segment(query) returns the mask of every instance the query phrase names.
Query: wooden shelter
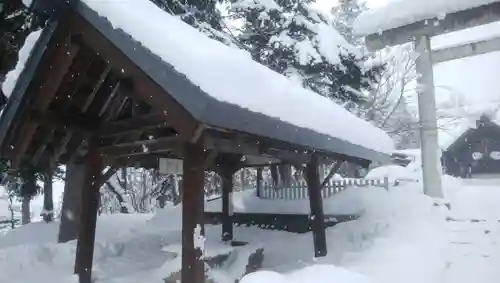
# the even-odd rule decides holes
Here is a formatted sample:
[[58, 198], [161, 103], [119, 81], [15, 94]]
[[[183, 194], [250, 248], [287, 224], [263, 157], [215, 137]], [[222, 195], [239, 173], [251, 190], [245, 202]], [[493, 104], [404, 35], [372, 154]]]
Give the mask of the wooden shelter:
[[286, 122], [233, 104], [214, 99], [188, 78], [121, 29], [115, 29], [109, 21], [94, 11], [83, 1], [48, 1], [39, 0], [34, 2], [34, 10], [50, 19], [34, 48], [0, 120], [0, 142], [1, 156], [9, 160], [13, 169], [17, 168], [21, 161], [52, 169], [56, 164], [83, 163], [86, 170], [81, 198], [81, 214], [75, 268], [81, 283], [90, 283], [100, 185], [112, 174], [115, 167], [132, 166], [157, 167], [159, 158], [183, 159], [182, 282], [194, 283], [204, 282], [204, 268], [201, 248], [196, 246], [193, 236], [197, 227], [203, 227], [204, 205], [204, 170], [214, 170], [223, 177], [223, 212], [226, 216], [223, 226], [223, 237], [226, 242], [232, 239], [232, 223], [230, 209], [230, 194], [232, 190], [232, 175], [242, 167], [287, 163], [305, 168], [314, 223], [314, 248], [316, 256], [325, 256], [326, 246], [318, 164], [338, 160], [348, 160], [367, 166], [373, 160], [383, 162], [390, 158], [387, 154]]

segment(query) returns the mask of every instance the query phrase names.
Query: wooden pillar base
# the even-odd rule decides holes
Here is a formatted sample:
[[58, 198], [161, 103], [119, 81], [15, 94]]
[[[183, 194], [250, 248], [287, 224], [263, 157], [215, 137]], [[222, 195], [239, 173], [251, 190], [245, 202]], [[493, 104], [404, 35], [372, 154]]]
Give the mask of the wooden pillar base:
[[102, 164], [101, 159], [98, 153], [93, 151], [90, 151], [85, 158], [85, 167], [84, 187], [82, 191], [81, 206], [81, 215], [79, 228], [79, 232], [75, 262], [75, 273], [78, 274], [80, 283], [91, 283], [94, 247], [95, 239], [96, 225], [99, 203], [99, 187], [94, 183], [101, 176]]
[[204, 179], [205, 165], [204, 150], [201, 144], [197, 144], [185, 143], [183, 149], [184, 154], [183, 169], [183, 193], [182, 198], [183, 202], [182, 215], [182, 260], [181, 283], [201, 283], [205, 282], [203, 255], [204, 249], [203, 243], [204, 239]]
[[327, 249], [325, 227], [324, 216], [319, 175], [318, 166], [318, 157], [314, 154], [311, 161], [308, 165], [307, 163], [306, 172], [306, 179], [308, 187], [310, 206], [312, 224], [314, 248], [315, 252], [315, 257], [324, 257], [327, 253]]

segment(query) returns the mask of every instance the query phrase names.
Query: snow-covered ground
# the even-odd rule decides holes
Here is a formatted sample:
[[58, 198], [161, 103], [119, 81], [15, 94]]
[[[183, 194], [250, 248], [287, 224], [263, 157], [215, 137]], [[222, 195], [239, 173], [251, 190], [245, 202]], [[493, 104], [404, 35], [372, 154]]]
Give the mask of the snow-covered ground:
[[[263, 230], [252, 227], [235, 227], [235, 239], [249, 242], [252, 247], [264, 247], [263, 271], [244, 277], [243, 283], [293, 282], [312, 283], [365, 283], [370, 282], [399, 283], [426, 282], [447, 283], [476, 282], [485, 283], [494, 282], [499, 275], [500, 251], [496, 246], [500, 231], [500, 210], [496, 204], [500, 194], [493, 180], [465, 181], [444, 177], [444, 186], [447, 199], [451, 201], [451, 211], [442, 206], [436, 206], [434, 200], [423, 195], [418, 182], [408, 182], [387, 191], [383, 188], [373, 187], [346, 190], [345, 200], [354, 201], [362, 213], [360, 220], [343, 223], [327, 230], [329, 256], [318, 259], [313, 258], [312, 238], [310, 234], [295, 234], [277, 231]], [[96, 238], [94, 274], [98, 283], [159, 282], [178, 266], [176, 251], [180, 242], [181, 207], [169, 207], [154, 214], [108, 215], [99, 218]], [[56, 244], [57, 223], [48, 224], [41, 222], [24, 226], [0, 237], [0, 282], [48, 282], [62, 283], [76, 282], [72, 272], [76, 242]], [[212, 254], [231, 251], [233, 249], [220, 243], [220, 226], [207, 226], [205, 253]], [[263, 206], [252, 194], [246, 193], [237, 197], [235, 205], [243, 211], [256, 210], [255, 205]], [[239, 277], [242, 271], [240, 263], [225, 267], [215, 273], [221, 282]], [[378, 168], [378, 174], [405, 174], [403, 170], [396, 172], [389, 168]], [[327, 208], [338, 201], [333, 197], [324, 201]], [[207, 204], [209, 210], [217, 210], [218, 203]], [[277, 205], [276, 211], [285, 206]]]

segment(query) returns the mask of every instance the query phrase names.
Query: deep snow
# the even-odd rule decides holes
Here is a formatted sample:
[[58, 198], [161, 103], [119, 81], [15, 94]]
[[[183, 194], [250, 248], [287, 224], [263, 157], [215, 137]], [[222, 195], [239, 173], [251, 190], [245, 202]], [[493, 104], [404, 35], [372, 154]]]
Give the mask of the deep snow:
[[[500, 197], [500, 192], [495, 186], [495, 181], [464, 181], [445, 176], [444, 181], [445, 194], [451, 203], [451, 212], [443, 206], [436, 206], [434, 200], [422, 194], [419, 182], [406, 182], [387, 191], [383, 188], [369, 187], [361, 190], [351, 189], [352, 199], [357, 198], [363, 214], [359, 220], [339, 224], [327, 230], [329, 255], [318, 260], [313, 257], [312, 238], [310, 234], [295, 234], [277, 231], [261, 230], [254, 227], [235, 227], [235, 239], [249, 242], [254, 247], [264, 247], [264, 271], [248, 276], [241, 282], [248, 283], [287, 282], [320, 283], [324, 282], [355, 283], [379, 282], [392, 283], [444, 283], [468, 283], [472, 280], [482, 283], [493, 283], [500, 274], [498, 267], [500, 252], [496, 247], [500, 229], [500, 212], [495, 203]], [[180, 207], [168, 207], [152, 215], [107, 215], [99, 217], [96, 240], [94, 273], [98, 283], [160, 282], [170, 272], [177, 270], [179, 266], [178, 258], [181, 226]], [[76, 243], [56, 244], [57, 224], [34, 223], [17, 229], [0, 238], [0, 273], [16, 275], [0, 277], [0, 282], [32, 282], [42, 280], [58, 283], [75, 282], [75, 277], [71, 274]], [[205, 251], [207, 255], [227, 252], [233, 249], [220, 243], [220, 227], [207, 225], [206, 231]], [[223, 280], [233, 280], [241, 275], [245, 256], [240, 258], [237, 264], [211, 271], [211, 276]], [[252, 193], [239, 196], [248, 209], [255, 210]], [[383, 173], [392, 176], [391, 167], [373, 170], [372, 175]], [[393, 173], [405, 176], [404, 171]], [[331, 200], [325, 200], [326, 208]]]

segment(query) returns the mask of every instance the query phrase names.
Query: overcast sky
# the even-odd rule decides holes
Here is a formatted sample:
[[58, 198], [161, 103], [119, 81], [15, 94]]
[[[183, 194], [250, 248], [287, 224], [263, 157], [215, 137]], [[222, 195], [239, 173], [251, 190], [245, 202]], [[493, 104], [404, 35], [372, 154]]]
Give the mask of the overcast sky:
[[[475, 104], [477, 103], [481, 104], [495, 102], [500, 103], [500, 91], [496, 91], [500, 74], [500, 52], [489, 53], [489, 54], [471, 57], [439, 64], [435, 66], [434, 70], [436, 90], [438, 104], [441, 101], [450, 99], [450, 92], [458, 93], [464, 96], [468, 102]], [[436, 46], [450, 45], [454, 45], [473, 40], [490, 37], [495, 33], [500, 36], [500, 23], [490, 25], [457, 33], [450, 34], [432, 39]], [[379, 8], [394, 0], [366, 0], [367, 4], [372, 8]], [[318, 0], [318, 5], [326, 9], [335, 5], [336, 0]]]

